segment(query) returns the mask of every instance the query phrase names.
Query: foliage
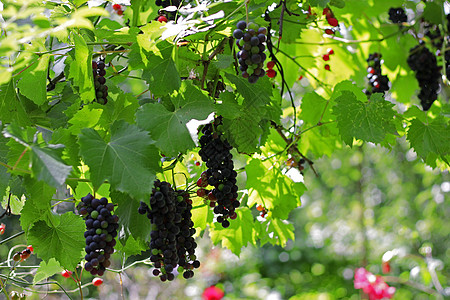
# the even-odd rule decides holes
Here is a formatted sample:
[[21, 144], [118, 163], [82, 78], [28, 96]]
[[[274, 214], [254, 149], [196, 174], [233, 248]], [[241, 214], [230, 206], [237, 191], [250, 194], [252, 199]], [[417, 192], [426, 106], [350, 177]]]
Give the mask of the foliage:
[[[447, 36], [449, 27], [442, 0], [423, 2], [404, 0], [388, 1], [286, 0], [272, 4], [262, 0], [208, 1], [201, 5], [195, 1], [185, 1], [177, 10], [176, 20], [158, 23], [158, 8], [153, 1], [132, 1], [131, 6], [123, 5], [120, 16], [109, 1], [97, 5], [87, 1], [53, 1], [21, 0], [2, 2], [0, 48], [0, 189], [6, 208], [19, 217], [27, 242], [33, 244], [37, 256], [43, 260], [34, 280], [35, 284], [62, 269], [75, 270], [83, 258], [84, 228], [81, 217], [73, 213], [74, 207], [86, 193], [108, 197], [116, 204], [121, 226], [117, 257], [130, 259], [148, 250], [150, 229], [140, 226], [147, 220], [136, 211], [140, 201], [149, 202], [153, 181], [157, 178], [169, 181], [175, 187], [195, 195], [196, 181], [207, 166], [197, 165], [199, 125], [210, 122], [213, 114], [223, 116], [223, 133], [234, 148], [233, 157], [237, 168], [240, 206], [229, 228], [218, 226], [206, 200], [194, 197], [193, 219], [200, 236], [208, 234], [214, 244], [228, 248], [237, 256], [249, 245], [262, 247], [267, 243], [284, 247], [294, 238], [294, 224], [289, 218], [292, 212], [302, 204], [300, 197], [315, 184], [304, 184], [303, 176], [340, 183], [325, 177], [327, 166], [318, 168], [314, 162], [322, 158], [376, 144], [391, 150], [402, 147], [401, 153], [416, 153], [422, 164], [441, 171], [448, 169], [450, 157], [450, 138], [447, 66], [446, 55], [437, 56], [443, 73], [440, 96], [426, 112], [419, 107], [416, 80], [407, 63], [408, 49], [418, 45], [445, 52], [446, 38], [441, 49], [434, 49], [434, 40], [423, 34], [423, 22], [439, 28], [443, 36]], [[268, 27], [267, 56], [274, 62], [277, 75], [273, 80], [265, 76], [252, 85], [240, 75], [232, 33], [237, 22], [244, 19]], [[381, 53], [384, 60], [383, 71], [391, 80], [391, 89], [387, 94], [366, 92], [366, 58], [374, 51]], [[106, 105], [97, 103], [91, 62], [98, 59], [105, 60], [108, 97]], [[408, 8], [409, 22], [395, 25], [388, 20], [389, 5]], [[262, 219], [254, 214], [257, 205], [264, 207], [268, 214]], [[347, 175], [360, 178], [362, 170], [355, 170]], [[331, 19], [340, 21], [338, 26], [333, 26]], [[325, 7], [331, 15], [322, 14]]]

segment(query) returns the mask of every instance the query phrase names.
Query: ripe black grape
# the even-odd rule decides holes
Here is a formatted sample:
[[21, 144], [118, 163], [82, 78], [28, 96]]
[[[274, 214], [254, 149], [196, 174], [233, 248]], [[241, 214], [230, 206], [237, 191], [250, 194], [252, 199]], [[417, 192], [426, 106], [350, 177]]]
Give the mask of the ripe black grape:
[[394, 23], [400, 23], [407, 22], [407, 17], [405, 12], [403, 8], [399, 7], [400, 8], [390, 8], [388, 14], [389, 12], [389, 20], [390, 20]]
[[371, 54], [367, 60], [368, 64], [367, 72], [368, 72], [367, 78], [369, 79], [370, 89], [365, 92], [369, 95], [372, 93], [383, 93], [389, 89], [389, 80], [387, 76], [381, 74], [381, 64], [382, 62], [380, 53], [375, 53]]
[[240, 74], [245, 78], [247, 78], [250, 83], [254, 83], [261, 77], [265, 75], [265, 71], [263, 70], [264, 62], [266, 58], [264, 41], [266, 41], [266, 37], [267, 29], [263, 27], [259, 27], [257, 24], [253, 23], [248, 24], [244, 21], [239, 21], [236, 26], [238, 27], [233, 31], [233, 36], [236, 40], [236, 44], [240, 50], [237, 54], [237, 57], [239, 65], [239, 69], [242, 73]]
[[225, 228], [231, 225], [227, 219], [235, 214], [235, 209], [240, 206], [237, 192], [238, 188], [236, 184], [236, 180], [237, 172], [233, 170], [234, 166], [230, 150], [233, 148], [217, 129], [222, 124], [221, 117], [217, 117], [212, 124], [205, 125], [202, 130], [202, 135], [199, 142], [201, 147], [199, 154], [208, 168], [202, 175], [199, 181], [197, 181], [197, 185], [205, 187], [208, 185], [214, 187], [207, 195], [215, 214], [219, 216], [215, 219]]
[[188, 272], [189, 278], [193, 276], [192, 270], [194, 267], [196, 242], [192, 236], [195, 234], [194, 224], [191, 219], [192, 202], [189, 198], [189, 194], [183, 191], [176, 191], [171, 187], [169, 183], [155, 180], [150, 199], [150, 206], [142, 201], [138, 211], [141, 214], [146, 214], [150, 220], [152, 225], [150, 248], [152, 254], [150, 258], [155, 268], [153, 272], [154, 276], [159, 276], [162, 281], [171, 280], [175, 278], [173, 272], [178, 264], [179, 268]]
[[92, 62], [92, 63], [94, 82], [96, 98], [96, 102], [100, 103], [101, 104], [107, 104], [108, 88], [105, 84], [106, 82], [105, 76], [106, 74], [105, 67], [105, 63], [102, 61], [94, 62], [96, 61]]
[[77, 207], [79, 212], [84, 218], [86, 227], [86, 231], [84, 235], [86, 240], [86, 245], [85, 250], [86, 254], [85, 259], [87, 261], [84, 269], [94, 275], [102, 276], [105, 272], [106, 268], [110, 266], [110, 262], [109, 258], [114, 251], [114, 247], [116, 243], [115, 237], [117, 236], [118, 222], [118, 215], [111, 215], [114, 208], [113, 203], [108, 203], [107, 198], [95, 199], [90, 193], [87, 196], [83, 197]]
[[418, 96], [421, 101], [421, 105], [424, 111], [428, 110], [437, 98], [439, 87], [440, 70], [437, 64], [436, 56], [427, 49], [424, 45], [419, 45], [410, 49], [409, 55], [407, 61], [410, 67], [415, 73], [416, 78], [421, 89]]

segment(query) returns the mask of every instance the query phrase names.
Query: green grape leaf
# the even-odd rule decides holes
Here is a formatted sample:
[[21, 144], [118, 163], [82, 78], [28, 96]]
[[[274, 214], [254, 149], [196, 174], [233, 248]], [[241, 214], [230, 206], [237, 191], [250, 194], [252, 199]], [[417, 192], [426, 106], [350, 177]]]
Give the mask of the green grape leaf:
[[72, 31], [72, 35], [74, 40], [75, 47], [73, 55], [73, 59], [70, 65], [69, 73], [68, 78], [72, 78], [75, 86], [78, 87], [80, 96], [82, 100], [86, 103], [91, 102], [95, 97], [95, 91], [92, 70], [92, 54], [82, 36]]
[[436, 119], [428, 123], [424, 123], [415, 118], [416, 119], [411, 120], [411, 124], [408, 129], [407, 136], [408, 141], [409, 141], [417, 154], [426, 161], [428, 161], [428, 157], [433, 154], [437, 155], [449, 165], [449, 162], [447, 157], [450, 153], [450, 126], [446, 122], [439, 118]]
[[211, 211], [208, 206], [209, 205], [201, 205], [197, 206], [192, 207], [192, 220], [194, 223], [195, 228], [200, 228], [200, 230], [202, 230], [206, 229], [206, 226], [208, 222], [212, 222], [213, 218], [213, 215]]
[[255, 244], [255, 237], [256, 233], [253, 225], [254, 221], [251, 211], [247, 208], [236, 208], [237, 218], [234, 220], [230, 220], [230, 226], [227, 228], [223, 228], [221, 224], [215, 222], [213, 229], [212, 227], [210, 233], [212, 241], [216, 245], [221, 243], [222, 247], [225, 247], [229, 249], [235, 254], [239, 256], [242, 247], [248, 246], [248, 243]]
[[433, 2], [428, 2], [423, 12], [423, 17], [428, 21], [434, 24], [442, 24], [444, 12], [443, 11], [443, 5]]
[[275, 168], [269, 171], [259, 159], [252, 159], [245, 168], [247, 176], [247, 180], [246, 187], [249, 191], [249, 206], [259, 202], [267, 209], [273, 218], [286, 219], [288, 218], [290, 212], [295, 208], [301, 205], [300, 197], [306, 189], [303, 183], [299, 183], [294, 182]]
[[236, 86], [237, 92], [244, 97], [243, 107], [256, 107], [263, 106], [270, 103], [271, 100], [269, 95], [272, 95], [271, 86], [267, 78], [262, 78], [258, 80], [255, 84], [250, 84], [246, 78], [240, 77], [234, 75], [226, 72], [226, 77]]
[[50, 55], [46, 54], [41, 56], [40, 56], [37, 62], [33, 64], [21, 74], [21, 78], [17, 86], [19, 89], [21, 94], [32, 100], [35, 104], [40, 105], [44, 104], [47, 100], [47, 92], [46, 88], [47, 80], [47, 72]]
[[115, 250], [126, 254], [127, 257], [134, 255], [139, 255], [143, 252], [147, 250], [149, 248], [147, 243], [139, 239], [136, 240], [131, 234], [127, 239], [125, 244], [121, 244], [124, 242], [121, 239], [119, 244], [118, 242], [115, 247]]
[[227, 138], [233, 146], [237, 148], [239, 152], [249, 154], [254, 152], [258, 150], [258, 146], [260, 143], [260, 138], [263, 133], [263, 131], [259, 125], [258, 121], [260, 120], [255, 116], [253, 117], [249, 114], [242, 113], [231, 120], [225, 119], [223, 122]]
[[315, 125], [319, 122], [324, 111], [327, 106], [327, 101], [322, 97], [315, 92], [311, 92], [306, 94], [302, 99], [300, 118], [306, 123], [310, 125]]
[[86, 128], [93, 128], [99, 121], [102, 113], [102, 109], [94, 108], [91, 106], [84, 106], [82, 109], [77, 111], [74, 115], [67, 123], [73, 124], [69, 128], [72, 134], [77, 135], [81, 132], [81, 129]]
[[136, 114], [136, 120], [139, 127], [150, 132], [151, 137], [156, 141], [156, 146], [166, 155], [176, 156], [179, 152], [183, 153], [187, 150], [196, 147], [186, 125], [191, 119], [203, 120], [212, 112], [214, 108], [212, 103], [208, 97], [203, 94], [200, 90], [189, 82], [183, 80], [179, 93], [170, 99], [176, 109], [170, 112], [164, 105], [157, 103], [153, 103], [145, 104]]
[[6, 84], [0, 85], [0, 119], [4, 125], [5, 124], [13, 122], [20, 126], [25, 126], [30, 124], [30, 121], [25, 110], [25, 108], [21, 100], [17, 96], [12, 80], [10, 82]]
[[63, 271], [64, 270], [58, 262], [53, 258], [51, 258], [48, 262], [42, 261], [41, 262], [39, 266], [33, 279], [33, 283], [35, 284], [43, 280]]
[[342, 95], [335, 99], [336, 104], [333, 108], [333, 112], [336, 116], [339, 132], [343, 140], [346, 144], [352, 146], [354, 138], [369, 142], [378, 143], [382, 143], [388, 134], [397, 134], [394, 122], [395, 112], [392, 108], [393, 104], [383, 99], [380, 93], [373, 94], [370, 101], [365, 103], [358, 101], [355, 95], [351, 92], [343, 90]]
[[50, 224], [43, 221], [36, 222], [32, 228], [28, 232], [27, 238], [29, 243], [33, 245], [35, 254], [43, 260], [48, 261], [53, 258], [64, 268], [71, 270], [75, 269], [77, 265], [83, 257], [83, 252], [85, 245], [85, 240], [83, 233], [85, 230], [85, 225], [83, 219], [79, 216], [75, 215], [71, 212], [68, 212], [62, 215], [52, 215], [52, 221]]
[[172, 58], [173, 45], [165, 41], [159, 43], [156, 45], [159, 49], [159, 55], [151, 53], [149, 53], [148, 62], [147, 66], [144, 70], [142, 77], [149, 84], [150, 90], [154, 95], [160, 96], [168, 94], [180, 88], [181, 80], [175, 64]]
[[34, 179], [27, 175], [24, 179], [23, 184], [26, 189], [27, 193], [27, 201], [32, 201], [35, 208], [39, 211], [45, 210], [50, 208], [50, 205], [52, 198], [56, 191], [56, 189], [50, 186], [46, 183], [42, 181], [38, 181]]
[[105, 142], [101, 136], [94, 130], [90, 128], [83, 129], [79, 137], [80, 152], [85, 161], [90, 168], [91, 179], [95, 189], [98, 189], [105, 180], [109, 180], [113, 189], [130, 194], [134, 198], [140, 200], [144, 200], [149, 197], [151, 190], [151, 183], [155, 179], [156, 175], [161, 169], [159, 165], [159, 154], [147, 132], [138, 129], [135, 125], [131, 125], [123, 121], [117, 121], [111, 127], [111, 138], [109, 142]]
[[[140, 205], [140, 202], [132, 198], [128, 194], [117, 192], [113, 192], [110, 196], [113, 203], [118, 205], [114, 213], [120, 216], [119, 221], [119, 225], [121, 229], [119, 230], [120, 234], [119, 238], [121, 243], [124, 244], [128, 243], [129, 238], [133, 237], [135, 241], [141, 241], [145, 242], [150, 240], [151, 227], [149, 222], [148, 226], [142, 225], [149, 221], [146, 215], [141, 215], [137, 212]], [[149, 180], [148, 185], [150, 186], [153, 184]]]
[[66, 179], [72, 170], [72, 166], [65, 165], [57, 155], [55, 150], [47, 148], [41, 148], [37, 146], [31, 146], [32, 154], [31, 158], [33, 175], [39, 180], [46, 182], [55, 187], [59, 187], [64, 184]]

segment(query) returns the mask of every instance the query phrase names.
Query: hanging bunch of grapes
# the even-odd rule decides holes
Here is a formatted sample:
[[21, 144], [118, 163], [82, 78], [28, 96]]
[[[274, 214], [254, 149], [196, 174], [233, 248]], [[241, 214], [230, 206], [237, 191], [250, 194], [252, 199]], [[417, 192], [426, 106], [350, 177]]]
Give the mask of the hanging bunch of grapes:
[[239, 68], [244, 78], [248, 78], [249, 83], [255, 83], [258, 79], [266, 74], [263, 68], [266, 57], [265, 50], [265, 46], [267, 30], [264, 26], [260, 28], [258, 24], [251, 22], [248, 24], [244, 21], [239, 21], [237, 24], [237, 29], [234, 29], [233, 36], [236, 40], [236, 44], [240, 50], [237, 54], [237, 58], [240, 66]]

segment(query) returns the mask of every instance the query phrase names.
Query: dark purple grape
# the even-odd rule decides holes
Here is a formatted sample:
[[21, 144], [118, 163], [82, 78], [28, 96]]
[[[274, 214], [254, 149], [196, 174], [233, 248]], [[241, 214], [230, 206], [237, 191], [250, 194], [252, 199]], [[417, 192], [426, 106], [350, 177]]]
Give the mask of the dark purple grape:
[[237, 28], [241, 30], [245, 30], [247, 26], [247, 25], [245, 21], [239, 21], [236, 26]]

